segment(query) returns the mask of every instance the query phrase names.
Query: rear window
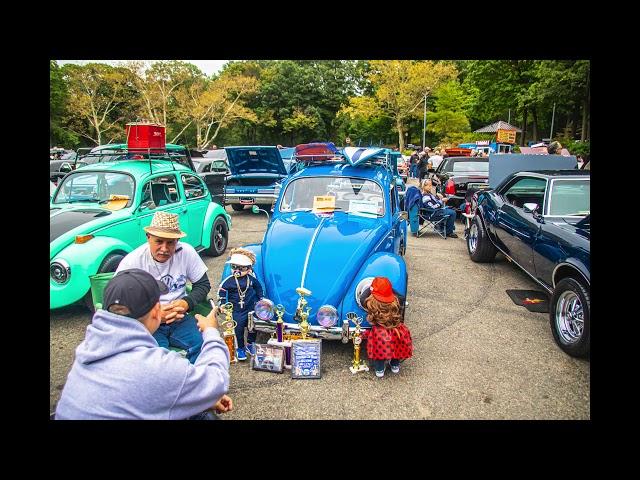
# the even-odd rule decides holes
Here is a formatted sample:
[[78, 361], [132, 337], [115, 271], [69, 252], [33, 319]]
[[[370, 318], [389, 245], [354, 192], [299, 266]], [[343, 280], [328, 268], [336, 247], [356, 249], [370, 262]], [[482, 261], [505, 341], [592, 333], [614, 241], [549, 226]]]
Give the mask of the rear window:
[[468, 161], [470, 162], [463, 161], [463, 162], [458, 161], [458, 162], [453, 163], [451, 171], [455, 173], [460, 172], [488, 172], [489, 168], [489, 162]]

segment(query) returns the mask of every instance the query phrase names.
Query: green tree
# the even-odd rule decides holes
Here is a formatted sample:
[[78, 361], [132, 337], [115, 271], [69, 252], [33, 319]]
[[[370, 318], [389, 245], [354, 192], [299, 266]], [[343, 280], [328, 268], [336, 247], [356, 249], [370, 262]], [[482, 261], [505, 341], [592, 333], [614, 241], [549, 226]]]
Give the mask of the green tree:
[[446, 82], [434, 92], [435, 99], [435, 111], [427, 113], [427, 130], [435, 134], [438, 142], [455, 143], [459, 142], [470, 129], [469, 123], [466, 112], [470, 107], [469, 99], [457, 81]]
[[431, 95], [433, 91], [441, 85], [456, 78], [457, 70], [451, 63], [445, 62], [394, 60], [373, 60], [368, 63], [368, 69], [367, 77], [372, 86], [373, 94], [368, 97], [371, 101], [363, 101], [352, 99], [347, 107], [354, 111], [360, 109], [359, 116], [366, 117], [374, 110], [378, 110], [392, 120], [398, 136], [399, 149], [404, 150], [406, 125], [410, 119], [420, 116], [422, 112], [417, 108], [425, 98]]

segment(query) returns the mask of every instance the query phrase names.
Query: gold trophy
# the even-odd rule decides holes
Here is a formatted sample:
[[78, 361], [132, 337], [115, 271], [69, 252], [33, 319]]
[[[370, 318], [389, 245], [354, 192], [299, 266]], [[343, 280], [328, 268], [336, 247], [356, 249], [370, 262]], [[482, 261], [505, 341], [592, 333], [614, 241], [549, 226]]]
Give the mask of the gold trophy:
[[222, 309], [225, 315], [225, 320], [221, 323], [224, 329], [223, 336], [225, 342], [229, 350], [230, 356], [230, 363], [237, 363], [236, 353], [237, 341], [234, 330], [237, 325], [237, 322], [233, 320], [232, 316], [233, 308], [233, 304], [229, 302], [222, 305]]
[[311, 291], [303, 287], [299, 287], [295, 290], [300, 296], [297, 307], [296, 313], [295, 315], [298, 320], [300, 324], [300, 329], [303, 340], [308, 338], [307, 337], [310, 326], [307, 320], [311, 309], [310, 307], [307, 307], [307, 302], [304, 297], [306, 295], [311, 295]]
[[350, 312], [346, 317], [355, 324], [355, 329], [352, 335], [353, 342], [354, 346], [354, 357], [350, 371], [354, 374], [360, 371], [369, 371], [369, 369], [365, 362], [360, 360], [360, 346], [362, 341], [361, 332], [361, 328], [360, 326], [364, 318], [356, 316], [357, 314]]

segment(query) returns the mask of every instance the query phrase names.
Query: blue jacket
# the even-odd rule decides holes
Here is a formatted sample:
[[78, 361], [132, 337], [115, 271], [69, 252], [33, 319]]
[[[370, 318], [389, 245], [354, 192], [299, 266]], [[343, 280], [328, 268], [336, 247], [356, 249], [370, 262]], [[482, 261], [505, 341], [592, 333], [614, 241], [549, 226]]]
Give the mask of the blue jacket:
[[[240, 296], [235, 279], [232, 275], [223, 280], [219, 288], [218, 294], [222, 304], [230, 301], [233, 305], [233, 317], [235, 321], [246, 318], [248, 313], [254, 309], [255, 303], [263, 297], [263, 289], [260, 283], [254, 275], [249, 274], [238, 278], [238, 283], [243, 293], [246, 289], [242, 308], [240, 305]], [[247, 282], [251, 283], [247, 289]]]

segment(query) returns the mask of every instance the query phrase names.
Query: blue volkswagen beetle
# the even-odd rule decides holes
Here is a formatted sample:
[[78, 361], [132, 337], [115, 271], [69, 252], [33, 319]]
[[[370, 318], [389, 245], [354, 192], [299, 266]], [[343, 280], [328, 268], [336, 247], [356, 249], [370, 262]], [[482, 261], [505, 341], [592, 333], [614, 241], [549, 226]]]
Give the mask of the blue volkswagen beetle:
[[524, 171], [511, 174], [492, 190], [475, 194], [473, 200], [475, 215], [470, 226], [467, 242], [470, 258], [476, 262], [492, 262], [499, 251], [516, 264], [551, 295], [550, 308], [550, 324], [554, 338], [559, 347], [569, 355], [579, 357], [588, 355], [590, 347], [590, 173], [582, 170], [550, 170], [546, 171]]
[[[362, 328], [370, 328], [359, 298], [376, 276], [388, 276], [399, 299], [403, 316], [408, 280], [404, 257], [407, 235], [407, 213], [401, 210], [394, 167], [384, 149], [359, 149], [354, 147], [345, 149], [342, 156], [332, 152], [324, 159], [314, 156], [300, 164], [294, 173], [283, 181], [262, 243], [244, 246], [256, 254], [255, 275], [265, 287], [265, 300], [258, 302], [252, 319], [257, 330], [267, 332], [275, 331], [274, 307], [281, 304], [284, 308], [285, 331], [300, 332], [301, 302], [308, 309], [309, 336], [345, 340], [356, 325], [351, 320], [354, 316], [363, 318]], [[223, 279], [231, 274], [228, 263], [222, 274]]]

